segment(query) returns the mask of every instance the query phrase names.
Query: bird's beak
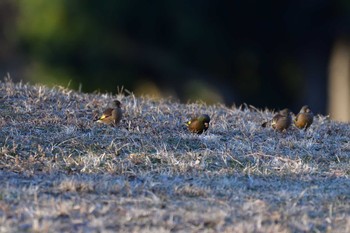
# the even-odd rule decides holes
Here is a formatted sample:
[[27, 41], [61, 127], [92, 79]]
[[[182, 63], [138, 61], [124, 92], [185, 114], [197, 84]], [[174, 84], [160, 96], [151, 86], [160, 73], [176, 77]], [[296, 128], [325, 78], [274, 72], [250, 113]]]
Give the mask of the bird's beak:
[[204, 123], [204, 125], [207, 129], [209, 127], [209, 123]]
[[185, 122], [186, 127], [187, 126], [191, 124], [191, 121], [186, 121], [188, 122]]

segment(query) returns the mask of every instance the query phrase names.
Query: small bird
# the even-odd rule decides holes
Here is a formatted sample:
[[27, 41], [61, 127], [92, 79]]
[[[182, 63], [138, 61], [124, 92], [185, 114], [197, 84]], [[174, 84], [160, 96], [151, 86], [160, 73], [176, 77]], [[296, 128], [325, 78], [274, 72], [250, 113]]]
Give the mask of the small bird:
[[108, 124], [116, 126], [120, 121], [123, 115], [123, 112], [121, 108], [121, 103], [119, 100], [115, 100], [113, 101], [114, 105], [114, 108], [108, 108], [105, 110], [104, 111], [102, 115], [98, 120], [97, 118], [97, 122], [102, 123]]
[[296, 116], [294, 120], [294, 123], [296, 127], [300, 129], [304, 129], [306, 130], [310, 127], [313, 122], [314, 115], [312, 111], [310, 109], [308, 105], [304, 105], [301, 109], [300, 111]]
[[209, 128], [210, 117], [207, 114], [203, 114], [198, 117], [194, 118], [193, 117], [190, 121], [186, 122], [186, 126], [187, 125], [190, 132], [194, 133], [201, 134]]
[[290, 114], [290, 110], [287, 108], [280, 111], [273, 117], [271, 121], [265, 122], [262, 125], [262, 127], [267, 127], [265, 126], [269, 123], [271, 123], [272, 128], [281, 132], [287, 129], [288, 129], [292, 122], [292, 118]]

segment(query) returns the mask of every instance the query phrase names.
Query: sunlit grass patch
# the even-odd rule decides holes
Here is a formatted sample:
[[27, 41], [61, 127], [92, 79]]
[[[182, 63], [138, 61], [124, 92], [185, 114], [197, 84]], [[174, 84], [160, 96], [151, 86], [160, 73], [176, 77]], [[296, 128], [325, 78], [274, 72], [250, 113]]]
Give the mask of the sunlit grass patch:
[[[0, 83], [0, 176], [2, 183], [0, 190], [0, 231], [14, 232], [33, 231], [43, 232], [76, 230], [96, 232], [113, 231], [163, 231], [274, 232], [321, 231], [345, 232], [350, 228], [349, 207], [350, 187], [349, 183], [350, 151], [349, 124], [334, 122], [323, 116], [317, 116], [312, 126], [306, 132], [293, 128], [284, 133], [276, 132], [269, 128], [262, 128], [261, 123], [273, 116], [273, 112], [246, 106], [229, 108], [222, 105], [206, 105], [200, 102], [185, 104], [169, 99], [153, 99], [120, 93], [116, 96], [109, 94], [84, 94], [60, 87], [49, 88], [44, 86], [15, 83], [8, 80]], [[117, 127], [94, 123], [95, 117], [116, 98], [123, 103], [124, 117]], [[203, 113], [211, 115], [210, 129], [201, 135], [189, 133], [184, 124], [192, 116]]]

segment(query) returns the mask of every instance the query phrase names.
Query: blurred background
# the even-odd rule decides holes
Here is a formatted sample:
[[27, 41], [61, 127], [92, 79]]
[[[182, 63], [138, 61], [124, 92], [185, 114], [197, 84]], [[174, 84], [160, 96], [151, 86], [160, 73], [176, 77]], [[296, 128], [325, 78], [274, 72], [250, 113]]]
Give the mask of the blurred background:
[[156, 98], [171, 96], [185, 102], [200, 99], [210, 104], [220, 102], [227, 105], [247, 103], [259, 108], [280, 109], [286, 107], [297, 113], [303, 104], [308, 104], [315, 113], [330, 114], [332, 118], [342, 121], [350, 121], [350, 0], [312, 0], [260, 1], [256, 0], [236, 1], [183, 0], [171, 1], [156, 0], [150, 1], [109, 1], [33, 0], [29, 1], [0, 0], [0, 74], [3, 78], [8, 72], [13, 80], [52, 85], [60, 85], [86, 92], [98, 91], [115, 93], [122, 86], [138, 95], [148, 94]]

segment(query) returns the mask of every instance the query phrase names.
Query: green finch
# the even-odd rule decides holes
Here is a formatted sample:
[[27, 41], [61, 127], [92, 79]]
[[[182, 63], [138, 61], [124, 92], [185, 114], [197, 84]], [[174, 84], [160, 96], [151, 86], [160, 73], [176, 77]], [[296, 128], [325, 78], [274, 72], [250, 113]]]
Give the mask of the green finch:
[[289, 128], [292, 122], [292, 118], [290, 114], [291, 113], [289, 109], [287, 108], [280, 111], [273, 117], [271, 121], [265, 122], [261, 125], [265, 128], [268, 123], [271, 123], [271, 127], [276, 130], [281, 132]]
[[192, 118], [190, 121], [186, 122], [186, 124], [190, 132], [194, 133], [201, 134], [209, 128], [210, 117], [206, 114], [203, 114], [198, 117]]
[[98, 122], [116, 126], [120, 121], [123, 115], [123, 112], [121, 108], [121, 103], [119, 100], [115, 100], [114, 103], [114, 107], [112, 108], [108, 108], [105, 110], [104, 111], [102, 115], [97, 121]]
[[304, 105], [301, 109], [299, 113], [296, 116], [294, 120], [294, 123], [296, 127], [300, 129], [304, 129], [307, 130], [313, 122], [314, 115], [313, 113], [307, 105]]

